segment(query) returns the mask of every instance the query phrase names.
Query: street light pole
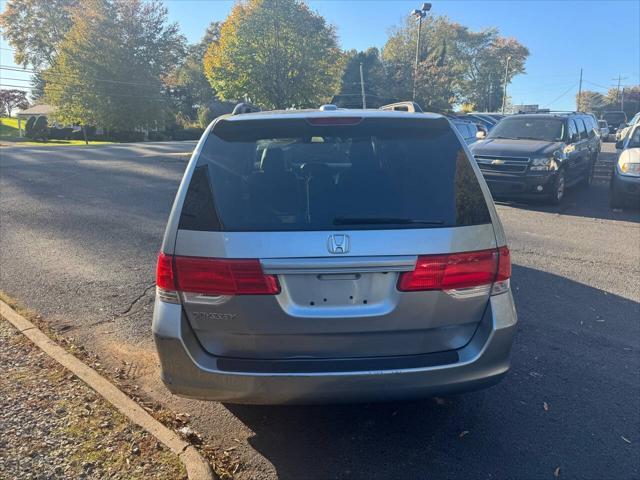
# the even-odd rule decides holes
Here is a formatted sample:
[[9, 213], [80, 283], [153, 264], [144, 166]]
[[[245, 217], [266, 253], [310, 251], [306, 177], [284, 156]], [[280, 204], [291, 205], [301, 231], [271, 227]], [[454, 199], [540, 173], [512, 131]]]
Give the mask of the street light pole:
[[508, 56], [507, 57], [504, 82], [503, 89], [503, 95], [501, 113], [504, 114], [505, 112], [506, 99], [507, 85], [508, 74], [509, 66], [509, 62], [511, 58], [512, 57]]
[[418, 68], [420, 53], [421, 33], [421, 28], [422, 20], [426, 17], [427, 13], [431, 8], [431, 3], [423, 3], [421, 10], [416, 9], [411, 12], [411, 16], [412, 16], [418, 19], [418, 30], [416, 46], [416, 52], [414, 69], [413, 90], [412, 100], [416, 101], [415, 100]]

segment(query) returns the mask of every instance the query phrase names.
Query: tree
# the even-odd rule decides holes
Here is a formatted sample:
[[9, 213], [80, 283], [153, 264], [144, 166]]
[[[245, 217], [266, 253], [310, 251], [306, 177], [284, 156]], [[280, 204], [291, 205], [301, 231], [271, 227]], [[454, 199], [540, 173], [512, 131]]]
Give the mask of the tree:
[[177, 24], [167, 24], [167, 10], [156, 1], [144, 2], [140, 0], [83, 0], [83, 8], [74, 12], [72, 27], [59, 47], [55, 63], [44, 72], [46, 101], [57, 107], [55, 118], [62, 123], [84, 125], [98, 125], [104, 128], [124, 131], [155, 126], [163, 122], [170, 105], [162, 80], [182, 56], [184, 39], [178, 32]]
[[[629, 119], [637, 112], [640, 111], [640, 85], [621, 88], [619, 92], [617, 88], [610, 88], [605, 98], [605, 105], [604, 110], [609, 111], [618, 111], [624, 108], [624, 111]], [[624, 106], [622, 106], [623, 94], [624, 96]]]
[[217, 97], [204, 72], [203, 59], [208, 47], [219, 40], [221, 23], [215, 21], [210, 24], [201, 41], [188, 47], [184, 62], [178, 65], [164, 80], [174, 101], [176, 111], [191, 121], [195, 120], [201, 110], [206, 108]]
[[16, 63], [26, 68], [30, 66], [37, 69], [53, 64], [59, 45], [72, 25], [72, 12], [78, 4], [78, 0], [7, 0], [4, 12], [0, 16], [0, 26], [4, 36], [15, 51], [14, 58]]
[[29, 117], [25, 127], [25, 133], [26, 137], [35, 140], [40, 140], [47, 141], [49, 134], [49, 129], [47, 119], [47, 117], [42, 115], [35, 117]]
[[337, 91], [341, 67], [341, 55], [333, 27], [327, 24], [323, 17], [313, 12], [300, 0], [250, 0], [237, 3], [222, 26], [219, 42], [213, 42], [207, 51], [204, 62], [206, 75], [218, 96], [227, 100], [246, 99], [268, 108], [306, 107], [315, 106], [327, 100]]
[[362, 63], [366, 101], [368, 107], [378, 107], [382, 105], [388, 97], [386, 93], [386, 77], [379, 50], [375, 47], [371, 47], [365, 51], [359, 52], [355, 50], [351, 50], [345, 53], [345, 66], [340, 83], [341, 85], [339, 95], [346, 106], [358, 107], [362, 106], [362, 96], [360, 77], [360, 66]]
[[0, 112], [3, 116], [5, 114], [10, 117], [12, 114], [14, 109], [18, 109], [23, 110], [29, 107], [29, 103], [27, 99], [25, 91], [14, 89], [0, 89]]
[[[510, 57], [507, 79], [508, 83], [516, 74], [524, 73], [524, 63], [529, 53], [527, 49], [514, 39], [506, 39], [499, 36], [497, 29], [488, 29], [475, 32], [442, 16], [434, 16], [423, 21], [419, 57], [421, 64], [418, 69], [417, 101], [422, 105], [440, 105], [449, 109], [456, 103], [469, 103], [479, 110], [495, 110], [501, 105], [507, 57]], [[413, 19], [407, 19], [403, 24], [394, 28], [382, 51], [382, 59], [389, 78], [389, 92], [397, 98], [408, 99], [412, 98], [417, 35], [417, 27]], [[430, 88], [430, 81], [438, 82]]]
[[576, 94], [576, 109], [580, 111], [599, 113], [603, 111], [606, 105], [606, 100], [604, 96], [600, 93], [593, 91], [584, 90], [586, 91], [582, 91], [581, 95]]

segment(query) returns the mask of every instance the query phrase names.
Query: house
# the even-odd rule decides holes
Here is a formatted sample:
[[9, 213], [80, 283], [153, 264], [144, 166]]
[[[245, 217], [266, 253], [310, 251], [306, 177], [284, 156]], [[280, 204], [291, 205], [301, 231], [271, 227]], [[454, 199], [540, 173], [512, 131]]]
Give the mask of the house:
[[18, 122], [19, 136], [22, 137], [23, 135], [22, 122], [24, 121], [26, 125], [26, 123], [30, 117], [48, 116], [55, 112], [55, 107], [47, 104], [39, 104], [25, 110], [20, 111], [16, 115]]

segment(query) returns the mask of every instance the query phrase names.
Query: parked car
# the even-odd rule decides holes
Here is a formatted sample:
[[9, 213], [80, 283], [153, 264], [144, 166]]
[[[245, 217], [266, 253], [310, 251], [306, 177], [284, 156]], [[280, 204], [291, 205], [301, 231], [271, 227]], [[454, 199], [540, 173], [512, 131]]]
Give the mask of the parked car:
[[635, 114], [633, 118], [623, 127], [618, 129], [616, 133], [616, 141], [624, 139], [626, 135], [633, 126], [639, 122], [640, 122], [640, 112]]
[[608, 140], [609, 136], [609, 128], [608, 124], [606, 120], [598, 120], [598, 125], [600, 129], [600, 133], [601, 137], [604, 141]]
[[500, 380], [509, 369], [509, 355], [517, 320], [509, 284], [510, 262], [504, 232], [482, 175], [444, 115], [378, 110], [338, 110], [332, 105], [316, 110], [240, 113], [219, 117], [207, 129], [192, 155], [173, 205], [157, 265], [157, 286], [152, 327], [164, 381], [170, 391], [182, 396], [235, 403], [267, 403], [344, 402], [432, 396], [489, 386]]
[[607, 121], [610, 130], [610, 134], [615, 134], [618, 130], [622, 124], [626, 124], [627, 118], [625, 112], [621, 111], [611, 111], [607, 112], [604, 112], [601, 117], [602, 119]]
[[459, 118], [451, 118], [451, 121], [458, 131], [462, 136], [467, 144], [470, 145], [478, 140], [478, 132], [480, 131], [474, 122], [468, 120], [464, 120]]
[[470, 148], [494, 196], [509, 198], [517, 197], [528, 198], [540, 197], [554, 204], [559, 204], [563, 199], [567, 187], [580, 183], [586, 186], [590, 185], [593, 177], [594, 164], [597, 158], [599, 141], [592, 129], [586, 127], [590, 124], [588, 115], [579, 113], [568, 113], [564, 114], [518, 114], [504, 118], [489, 134], [486, 139], [474, 143]]
[[619, 208], [631, 203], [636, 208], [640, 206], [640, 123], [636, 123], [626, 137], [616, 143], [616, 148], [621, 150], [618, 160], [613, 168], [610, 185], [610, 206], [613, 208]]
[[487, 130], [487, 132], [491, 130], [499, 121], [487, 115], [483, 114], [475, 113], [471, 113], [466, 116], [475, 121], [483, 124]]

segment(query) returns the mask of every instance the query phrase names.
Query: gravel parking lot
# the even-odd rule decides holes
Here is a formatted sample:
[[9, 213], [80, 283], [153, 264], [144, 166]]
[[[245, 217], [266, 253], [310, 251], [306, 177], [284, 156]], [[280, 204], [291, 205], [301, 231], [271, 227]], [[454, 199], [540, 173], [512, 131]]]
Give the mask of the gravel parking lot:
[[452, 397], [382, 404], [302, 407], [245, 407], [184, 400], [170, 396], [157, 378], [157, 363], [150, 337], [155, 259], [166, 220], [185, 163], [179, 153], [191, 150], [193, 142], [68, 149], [5, 149], [0, 159], [0, 210], [2, 217], [0, 287], [24, 304], [38, 310], [57, 328], [116, 365], [123, 359], [135, 365], [132, 375], [145, 392], [177, 411], [190, 413], [195, 427], [211, 442], [240, 464], [237, 479], [305, 478], [458, 478], [507, 479], [556, 478], [631, 479], [640, 477], [640, 223], [640, 212], [631, 210], [612, 211], [607, 204], [607, 176], [615, 156], [612, 143], [605, 144], [598, 165], [598, 176], [592, 188], [570, 191], [561, 208], [536, 204], [502, 203], [497, 206], [508, 236], [514, 262], [512, 283], [520, 322], [514, 349], [512, 372], [503, 383], [488, 390]]

